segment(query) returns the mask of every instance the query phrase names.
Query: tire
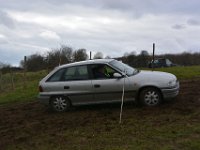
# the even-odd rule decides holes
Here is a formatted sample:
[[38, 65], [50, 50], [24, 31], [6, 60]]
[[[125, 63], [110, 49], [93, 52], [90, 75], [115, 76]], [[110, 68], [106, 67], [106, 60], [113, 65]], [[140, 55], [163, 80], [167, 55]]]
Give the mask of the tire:
[[155, 106], [159, 105], [162, 101], [162, 96], [159, 90], [155, 88], [151, 87], [147, 88], [146, 88], [141, 91], [140, 94], [139, 99], [140, 97], [140, 103], [145, 106]]
[[50, 105], [51, 109], [56, 112], [64, 112], [68, 110], [69, 110], [69, 109], [71, 105], [71, 104], [68, 98], [63, 96], [55, 96], [51, 98]]

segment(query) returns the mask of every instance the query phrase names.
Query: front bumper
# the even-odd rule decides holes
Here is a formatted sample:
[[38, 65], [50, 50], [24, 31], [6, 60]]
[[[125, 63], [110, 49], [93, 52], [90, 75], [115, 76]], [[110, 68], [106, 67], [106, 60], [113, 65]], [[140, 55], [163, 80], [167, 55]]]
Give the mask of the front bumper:
[[175, 86], [171, 88], [165, 88], [161, 89], [163, 96], [164, 99], [168, 99], [176, 97], [179, 93], [179, 90], [180, 86], [178, 81], [177, 80], [176, 86]]

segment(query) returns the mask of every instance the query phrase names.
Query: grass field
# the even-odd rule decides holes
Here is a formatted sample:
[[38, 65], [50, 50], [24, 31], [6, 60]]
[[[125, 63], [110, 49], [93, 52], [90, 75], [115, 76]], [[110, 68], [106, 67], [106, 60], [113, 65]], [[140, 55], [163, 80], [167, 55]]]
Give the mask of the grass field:
[[[23, 73], [18, 73], [14, 74], [14, 77], [15, 89], [12, 89], [11, 80], [11, 75], [9, 74], [4, 75], [3, 78], [2, 89], [0, 92], [0, 104], [28, 101], [35, 100], [37, 96], [38, 92], [38, 82], [48, 73], [45, 71], [42, 71], [38, 72], [29, 72], [26, 74], [26, 78], [24, 78]], [[176, 67], [166, 68], [162, 68], [154, 69], [158, 71], [163, 71], [175, 74], [179, 80], [182, 79], [186, 79], [199, 78], [200, 76], [200, 66], [192, 66], [188, 67]], [[26, 84], [26, 86], [24, 86], [24, 85], [24, 80]]]
[[15, 102], [19, 102], [35, 100], [37, 96], [38, 92], [38, 82], [48, 73], [44, 71], [39, 71], [41, 72], [27, 72], [25, 78], [23, 73], [18, 73], [14, 74], [14, 89], [12, 88], [11, 75], [9, 74], [3, 75], [2, 82], [2, 88], [0, 91], [0, 104], [11, 103]]
[[182, 79], [189, 79], [196, 78], [200, 78], [200, 66], [189, 66], [185, 67], [177, 67], [161, 68], [156, 68], [155, 70], [167, 72], [171, 73], [176, 75], [179, 80]]

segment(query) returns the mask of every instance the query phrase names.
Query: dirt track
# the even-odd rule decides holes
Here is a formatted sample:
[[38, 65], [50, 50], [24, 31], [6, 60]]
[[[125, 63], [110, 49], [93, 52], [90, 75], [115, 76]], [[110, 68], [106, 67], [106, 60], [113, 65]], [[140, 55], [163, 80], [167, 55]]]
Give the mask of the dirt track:
[[[53, 137], [57, 135], [56, 134], [61, 132], [70, 128], [72, 130], [79, 127], [88, 126], [95, 122], [96, 124], [104, 122], [109, 123], [108, 120], [110, 120], [118, 122], [119, 116], [119, 105], [108, 105], [92, 106], [88, 106], [73, 108], [70, 112], [62, 113], [53, 113], [44, 106], [36, 102], [29, 102], [29, 103], [6, 105], [8, 106], [0, 106], [0, 149], [5, 149], [9, 145], [15, 145], [21, 143], [23, 144], [26, 143], [25, 147], [29, 148], [35, 146], [31, 139], [44, 134], [42, 133], [48, 133], [48, 135]], [[174, 112], [183, 115], [191, 113], [196, 114], [188, 119], [184, 120], [179, 120], [180, 123], [184, 123], [188, 121], [200, 122], [200, 79], [196, 79], [192, 80], [187, 80], [181, 81], [181, 87], [180, 94], [175, 101], [166, 103], [158, 107], [154, 108], [138, 108], [133, 105], [127, 104], [124, 108], [124, 120], [132, 116], [134, 112], [136, 118], [151, 116], [158, 114], [163, 114]], [[160, 121], [166, 121], [166, 118], [162, 118], [164, 119]], [[60, 142], [55, 140], [54, 138], [55, 142]], [[109, 131], [109, 129], [104, 129]], [[156, 124], [159, 125], [159, 123]]]

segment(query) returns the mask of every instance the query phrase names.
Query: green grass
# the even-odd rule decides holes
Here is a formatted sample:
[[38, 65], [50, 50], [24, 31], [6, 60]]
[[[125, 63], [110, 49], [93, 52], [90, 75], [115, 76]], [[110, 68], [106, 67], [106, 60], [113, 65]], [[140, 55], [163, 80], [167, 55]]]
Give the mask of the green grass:
[[[36, 99], [38, 92], [38, 82], [48, 73], [45, 71], [42, 71], [38, 72], [29, 72], [26, 74], [26, 78], [25, 79], [23, 73], [18, 73], [14, 74], [14, 77], [15, 89], [12, 89], [11, 79], [11, 75], [9, 74], [3, 75], [3, 82], [1, 85], [2, 89], [0, 89], [0, 104], [28, 101]], [[154, 70], [161, 71], [172, 73], [176, 75], [178, 79], [186, 79], [199, 78], [200, 76], [200, 66], [192, 66], [188, 67], [179, 67], [163, 68], [159, 68]], [[24, 81], [26, 84], [26, 86], [24, 86]], [[144, 68], [144, 69], [149, 70], [149, 69]]]
[[3, 75], [2, 79], [2, 83], [0, 93], [0, 104], [10, 103], [17, 102], [30, 101], [36, 99], [38, 91], [38, 82], [47, 74], [45, 71], [42, 71], [38, 72], [28, 72], [24, 77], [24, 74], [22, 73], [18, 73], [14, 74], [14, 86], [13, 88], [11, 80], [11, 76], [12, 75], [8, 74]]
[[[188, 66], [184, 67], [177, 67], [161, 68], [157, 68], [153, 70], [158, 71], [162, 71], [171, 73], [177, 76], [178, 79], [189, 79], [196, 78], [200, 78], [200, 66]], [[148, 68], [147, 70], [149, 70]]]

